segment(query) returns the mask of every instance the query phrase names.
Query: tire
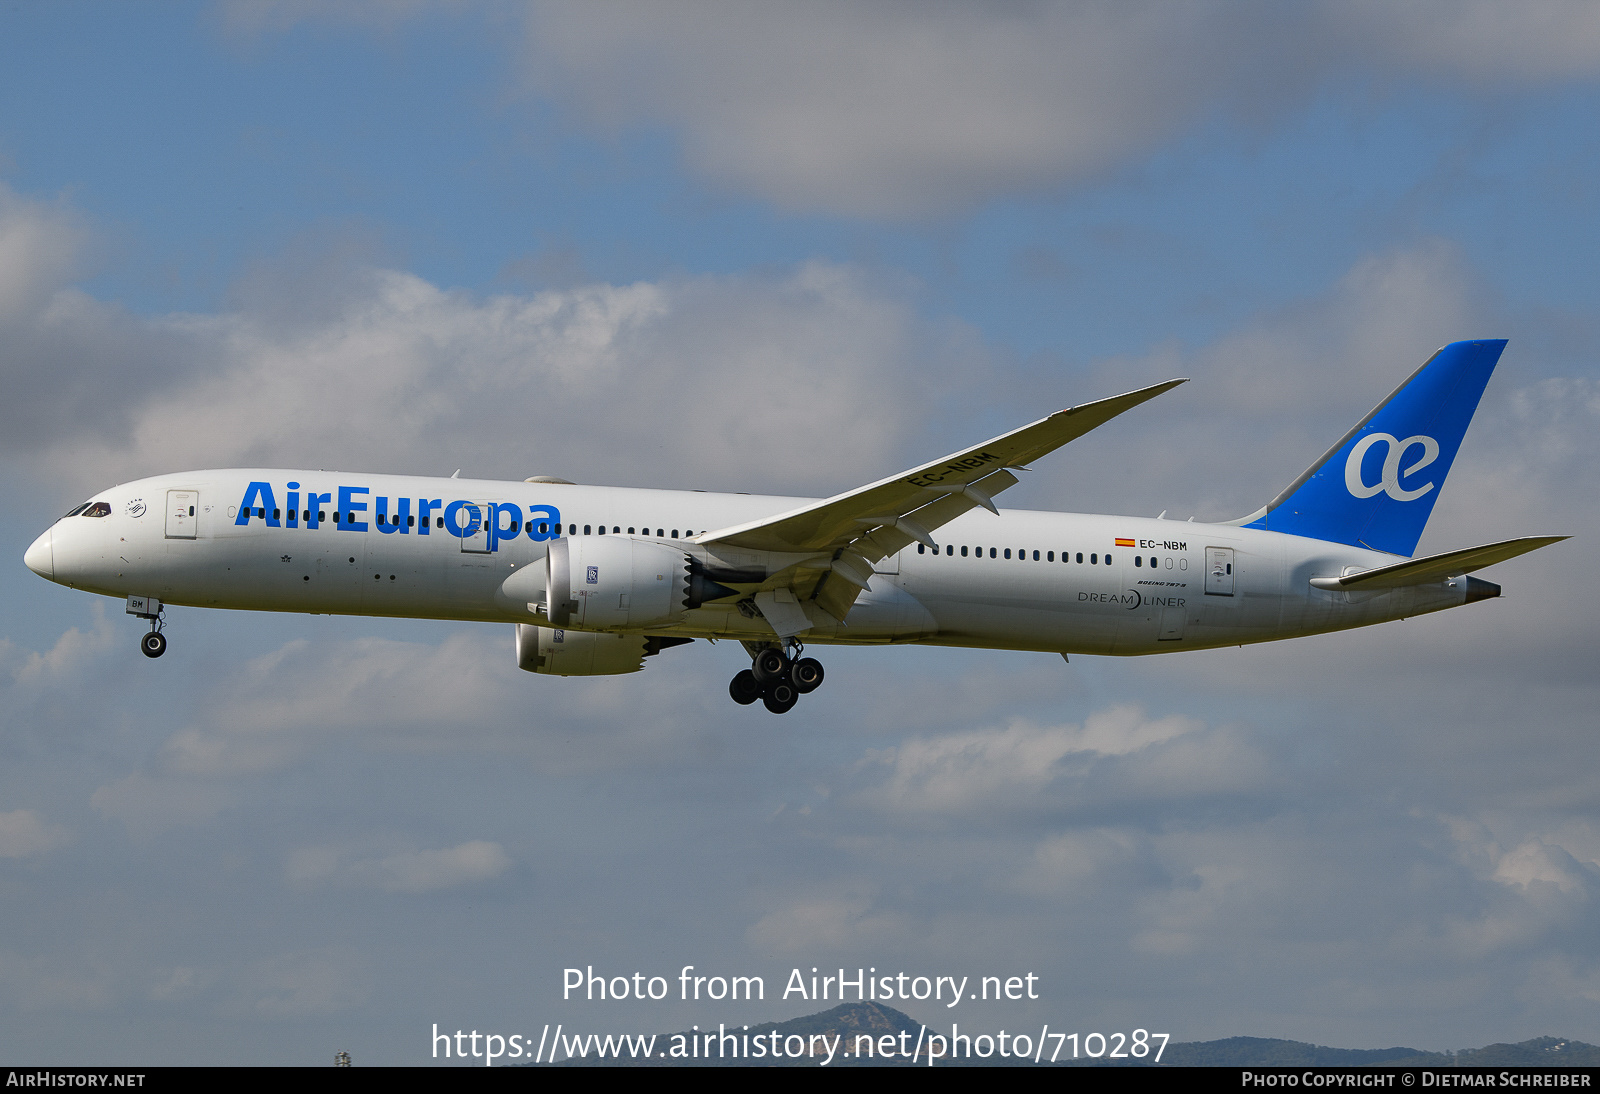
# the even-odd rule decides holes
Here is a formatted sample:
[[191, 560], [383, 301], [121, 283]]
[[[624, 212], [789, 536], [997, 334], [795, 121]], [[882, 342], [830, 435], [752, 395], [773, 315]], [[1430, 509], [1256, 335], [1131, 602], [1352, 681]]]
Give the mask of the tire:
[[730, 695], [735, 702], [741, 705], [749, 705], [761, 698], [763, 689], [750, 670], [743, 670], [737, 674], [730, 683], [729, 688]]
[[793, 664], [790, 675], [796, 689], [801, 694], [806, 694], [816, 689], [824, 680], [824, 670], [822, 664], [814, 658], [800, 658]]
[[774, 648], [768, 648], [761, 651], [754, 659], [752, 670], [755, 679], [764, 684], [786, 678], [790, 667], [790, 662], [781, 650]]
[[788, 712], [797, 703], [799, 695], [794, 686], [786, 681], [779, 680], [769, 685], [762, 697], [764, 704], [769, 711], [775, 714], [782, 714]]
[[163, 655], [167, 647], [167, 641], [161, 632], [149, 632], [140, 639], [140, 648], [144, 655], [150, 658], [157, 658]]

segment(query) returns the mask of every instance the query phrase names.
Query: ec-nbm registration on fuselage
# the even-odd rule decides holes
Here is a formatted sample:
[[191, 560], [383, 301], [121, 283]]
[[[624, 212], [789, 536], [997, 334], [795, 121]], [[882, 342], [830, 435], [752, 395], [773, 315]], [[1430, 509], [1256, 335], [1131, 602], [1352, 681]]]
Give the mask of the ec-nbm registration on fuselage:
[[822, 682], [823, 668], [804, 646], [920, 644], [1108, 655], [1138, 655], [1278, 640], [1416, 616], [1496, 596], [1500, 589], [1468, 574], [1566, 537], [1527, 537], [1418, 558], [1411, 557], [1505, 342], [1485, 339], [1447, 344], [1270, 503], [1248, 516], [1222, 523], [998, 509], [993, 500], [1028, 464], [1184, 381], [1179, 380], [1075, 406], [940, 460], [826, 500], [578, 485], [547, 477], [511, 482], [266, 469], [205, 470], [144, 479], [100, 492], [53, 525], [26, 551], [25, 564], [53, 582], [127, 600], [127, 612], [151, 621], [140, 646], [152, 658], [165, 652], [165, 605], [514, 623], [517, 662], [534, 673], [581, 677], [635, 672], [662, 650], [700, 638], [739, 640], [753, 661], [729, 685], [733, 699], [782, 713]]

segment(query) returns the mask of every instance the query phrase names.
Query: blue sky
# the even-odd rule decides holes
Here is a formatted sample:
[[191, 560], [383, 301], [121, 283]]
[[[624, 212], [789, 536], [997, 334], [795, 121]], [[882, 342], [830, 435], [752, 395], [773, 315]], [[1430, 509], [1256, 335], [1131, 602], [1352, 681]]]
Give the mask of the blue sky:
[[[734, 1010], [560, 1003], [561, 968], [717, 968], [781, 979], [797, 965], [1041, 973], [1045, 995], [992, 1021], [1162, 1028], [1184, 1041], [1241, 1034], [1441, 1049], [1550, 1033], [1600, 1043], [1600, 834], [1592, 734], [1595, 599], [1575, 561], [1596, 529], [1600, 16], [1570, 4], [885, 6], [305, 4], [0, 5], [0, 324], [9, 611], [1, 640], [0, 995], [14, 1057], [35, 1062], [324, 1063], [343, 1047], [361, 1063], [426, 1063], [429, 1025], [514, 1031], [549, 1020], [622, 1031], [783, 1017], [816, 1009], [793, 1000]], [[1579, 538], [1489, 573], [1508, 597], [1454, 614], [1268, 647], [1128, 661], [940, 650], [834, 651], [826, 688], [780, 723], [726, 702], [735, 653], [697, 643], [623, 680], [554, 680], [517, 673], [505, 628], [174, 610], [171, 654], [146, 663], [120, 606], [39, 582], [19, 557], [54, 517], [105, 484], [191, 467], [272, 464], [814, 494], [849, 488], [1065, 405], [1181, 374], [1196, 381], [1048, 460], [1008, 501], [1020, 507], [1229, 518], [1258, 507], [1440, 344], [1469, 336], [1512, 340], [1421, 545], [1435, 551], [1527, 533]]]

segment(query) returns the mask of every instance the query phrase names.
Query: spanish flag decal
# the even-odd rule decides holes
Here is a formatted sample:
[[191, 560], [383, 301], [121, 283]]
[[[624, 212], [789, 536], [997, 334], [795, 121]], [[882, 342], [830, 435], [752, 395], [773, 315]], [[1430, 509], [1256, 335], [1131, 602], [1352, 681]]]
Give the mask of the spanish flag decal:
[[1134, 538], [1117, 538], [1115, 541], [1115, 545], [1119, 547], [1133, 547], [1137, 544]]

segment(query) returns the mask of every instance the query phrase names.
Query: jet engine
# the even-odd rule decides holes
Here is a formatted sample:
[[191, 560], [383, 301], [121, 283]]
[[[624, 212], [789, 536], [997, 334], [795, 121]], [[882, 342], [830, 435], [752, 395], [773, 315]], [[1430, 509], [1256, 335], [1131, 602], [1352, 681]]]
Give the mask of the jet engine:
[[616, 675], [640, 671], [645, 658], [656, 655], [661, 649], [690, 643], [692, 639], [655, 636], [625, 635], [577, 631], [518, 623], [515, 628], [516, 649], [519, 668], [541, 674], [568, 676]]
[[587, 632], [516, 624], [516, 646], [519, 668], [536, 673], [566, 676], [613, 675], [641, 671], [649, 640], [643, 636]]
[[555, 624], [593, 630], [616, 630], [668, 625], [682, 619], [685, 612], [709, 601], [737, 595], [737, 590], [718, 583], [696, 559], [666, 543], [620, 535], [600, 537], [564, 538], [551, 542], [546, 559], [546, 601], [548, 618]]

